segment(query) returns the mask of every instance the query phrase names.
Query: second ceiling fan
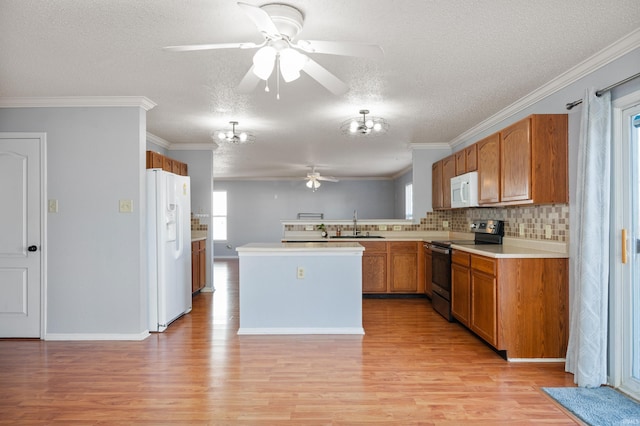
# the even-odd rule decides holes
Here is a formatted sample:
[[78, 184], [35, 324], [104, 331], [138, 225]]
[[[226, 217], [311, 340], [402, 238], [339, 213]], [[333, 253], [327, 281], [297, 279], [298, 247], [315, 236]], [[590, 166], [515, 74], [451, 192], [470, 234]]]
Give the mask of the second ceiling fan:
[[[167, 46], [163, 50], [180, 52], [204, 50], [237, 48], [244, 49], [258, 49], [253, 58], [253, 64], [236, 89], [242, 93], [248, 93], [254, 90], [261, 80], [267, 81], [275, 69], [278, 83], [281, 75], [285, 83], [299, 79], [301, 71], [307, 74], [335, 95], [342, 95], [348, 90], [348, 86], [332, 73], [309, 57], [306, 53], [314, 53], [358, 57], [377, 58], [383, 55], [382, 49], [379, 45], [344, 42], [301, 40], [293, 41], [303, 27], [304, 17], [301, 11], [292, 6], [284, 4], [266, 4], [260, 7], [241, 2], [236, 3], [253, 22], [265, 39], [261, 44], [249, 42]], [[268, 90], [268, 82], [265, 90]]]

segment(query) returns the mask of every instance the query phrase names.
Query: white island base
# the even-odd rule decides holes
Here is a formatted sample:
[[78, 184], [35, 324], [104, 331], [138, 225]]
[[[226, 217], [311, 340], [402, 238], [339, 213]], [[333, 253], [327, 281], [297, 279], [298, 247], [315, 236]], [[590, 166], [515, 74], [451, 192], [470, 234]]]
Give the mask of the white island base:
[[364, 334], [362, 323], [362, 255], [364, 248], [359, 243], [254, 243], [236, 248], [239, 255], [239, 298], [240, 320], [239, 335], [260, 334]]

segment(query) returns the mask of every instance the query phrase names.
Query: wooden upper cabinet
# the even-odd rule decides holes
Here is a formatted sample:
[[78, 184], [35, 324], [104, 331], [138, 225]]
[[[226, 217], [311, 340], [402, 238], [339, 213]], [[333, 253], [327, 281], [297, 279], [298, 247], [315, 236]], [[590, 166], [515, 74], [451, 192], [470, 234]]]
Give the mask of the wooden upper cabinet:
[[457, 176], [466, 173], [467, 169], [466, 168], [466, 154], [465, 150], [462, 150], [455, 153], [455, 175]]
[[497, 133], [482, 140], [477, 143], [477, 153], [479, 193], [479, 204], [490, 204], [500, 202], [500, 134]]
[[443, 209], [443, 202], [442, 179], [442, 161], [438, 161], [432, 164], [432, 209]]
[[567, 114], [551, 114], [549, 115], [533, 115], [506, 128], [501, 131], [501, 201], [507, 203], [524, 201], [541, 204], [550, 203], [568, 203], [568, 155]]
[[478, 166], [477, 161], [477, 144], [475, 144], [465, 148], [466, 168], [466, 172], [477, 171]]
[[455, 176], [456, 171], [455, 154], [447, 157], [442, 160], [442, 191], [443, 203], [442, 207], [446, 209], [451, 208], [451, 178]]

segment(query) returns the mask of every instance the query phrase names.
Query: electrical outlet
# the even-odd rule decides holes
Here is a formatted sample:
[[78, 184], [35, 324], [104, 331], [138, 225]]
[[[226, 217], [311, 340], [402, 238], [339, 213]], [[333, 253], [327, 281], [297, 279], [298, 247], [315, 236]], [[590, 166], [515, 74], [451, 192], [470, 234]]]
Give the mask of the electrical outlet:
[[449, 222], [445, 220], [445, 221], [442, 222], [442, 224], [443, 228], [447, 229], [449, 226]]
[[51, 213], [57, 213], [58, 211], [58, 200], [56, 199], [52, 199], [48, 200], [48, 212]]
[[304, 279], [305, 277], [305, 272], [304, 268], [299, 266], [298, 268], [297, 266], [297, 279]]
[[545, 225], [545, 238], [547, 239], [551, 239], [552, 237], [552, 230], [551, 225]]
[[133, 212], [133, 200], [128, 200], [124, 199], [119, 201], [119, 212], [124, 213], [129, 213]]
[[525, 236], [525, 224], [521, 223], [519, 225], [519, 236]]
[[402, 226], [400, 225], [394, 225], [393, 228], [394, 231], [400, 231], [402, 230]]
[[378, 230], [382, 231], [386, 231], [387, 230], [387, 226], [385, 225], [379, 225], [378, 228]]

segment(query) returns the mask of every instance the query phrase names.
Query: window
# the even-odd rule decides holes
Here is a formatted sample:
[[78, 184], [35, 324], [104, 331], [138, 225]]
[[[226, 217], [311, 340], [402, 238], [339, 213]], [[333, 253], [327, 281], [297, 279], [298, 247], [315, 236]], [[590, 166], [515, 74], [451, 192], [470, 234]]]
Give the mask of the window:
[[213, 238], [214, 241], [227, 241], [227, 191], [213, 191], [213, 218], [212, 216]]
[[412, 219], [413, 217], [413, 211], [412, 213], [413, 208], [412, 195], [412, 183], [410, 183], [405, 186], [405, 218], [408, 219]]

